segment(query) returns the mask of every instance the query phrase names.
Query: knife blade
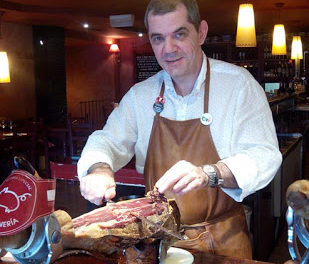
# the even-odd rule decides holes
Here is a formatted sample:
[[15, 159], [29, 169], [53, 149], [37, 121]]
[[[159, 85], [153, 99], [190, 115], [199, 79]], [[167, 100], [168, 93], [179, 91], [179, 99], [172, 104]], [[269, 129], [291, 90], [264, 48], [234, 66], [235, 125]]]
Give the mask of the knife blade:
[[168, 229], [150, 220], [143, 216], [138, 215], [134, 214], [133, 214], [134, 216], [143, 221], [144, 221], [149, 224], [169, 235], [174, 237], [180, 240], [185, 240], [186, 238], [179, 234], [174, 232], [174, 231]]
[[116, 202], [110, 199], [111, 200], [106, 200], [105, 202], [107, 203], [105, 204], [108, 208], [110, 205], [117, 203]]

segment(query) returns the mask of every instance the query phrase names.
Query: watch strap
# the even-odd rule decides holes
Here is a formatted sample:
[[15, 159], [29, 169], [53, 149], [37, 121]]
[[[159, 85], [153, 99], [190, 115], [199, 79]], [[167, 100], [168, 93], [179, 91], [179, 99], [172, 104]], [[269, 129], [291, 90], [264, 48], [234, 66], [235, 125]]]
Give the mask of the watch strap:
[[213, 166], [216, 172], [218, 180], [218, 184], [219, 186], [223, 184], [224, 180], [223, 179], [220, 171], [217, 165], [215, 164], [210, 165]]
[[213, 165], [204, 165], [202, 167], [201, 165], [202, 169], [208, 177], [208, 182], [207, 186], [210, 187], [216, 187], [222, 184], [223, 183], [223, 179], [221, 178], [221, 174], [218, 168], [215, 164], [211, 164]]

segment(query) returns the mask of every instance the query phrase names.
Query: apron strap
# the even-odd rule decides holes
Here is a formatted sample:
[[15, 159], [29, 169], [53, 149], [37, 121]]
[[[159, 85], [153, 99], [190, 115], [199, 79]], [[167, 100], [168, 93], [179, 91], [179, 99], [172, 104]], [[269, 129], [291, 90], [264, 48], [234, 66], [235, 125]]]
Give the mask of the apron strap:
[[[164, 97], [163, 96], [165, 90], [165, 86], [164, 79], [161, 86], [160, 95], [160, 97]], [[160, 114], [160, 112], [156, 112], [156, 116], [157, 118]]]
[[205, 82], [204, 99], [204, 113], [208, 113], [208, 106], [209, 98], [210, 82], [210, 67], [209, 60], [210, 59], [206, 58], [207, 62], [207, 67], [206, 71], [207, 70]]

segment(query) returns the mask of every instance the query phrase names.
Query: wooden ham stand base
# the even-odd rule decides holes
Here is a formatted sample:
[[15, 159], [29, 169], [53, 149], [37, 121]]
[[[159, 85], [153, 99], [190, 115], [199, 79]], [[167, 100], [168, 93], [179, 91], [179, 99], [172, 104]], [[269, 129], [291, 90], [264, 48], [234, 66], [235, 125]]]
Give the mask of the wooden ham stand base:
[[[124, 264], [126, 263], [124, 259], [123, 257], [122, 257], [118, 258], [118, 256], [107, 258], [101, 257], [101, 259], [95, 257], [84, 255], [76, 255], [72, 256], [68, 256], [54, 262], [54, 264], [68, 264], [66, 263], [75, 264], [83, 264], [87, 263], [96, 264]], [[119, 260], [123, 261], [121, 262], [119, 262]], [[121, 260], [121, 258], [123, 258], [123, 260]]]
[[[273, 264], [275, 263], [264, 262], [252, 260], [241, 259], [232, 257], [228, 257], [210, 254], [202, 252], [192, 251], [191, 252], [194, 256], [194, 263], [197, 264], [219, 264], [217, 263], [224, 264]], [[121, 256], [114, 254], [110, 258], [102, 259], [101, 260], [97, 258], [84, 255], [70, 256], [59, 260], [53, 263], [58, 264], [64, 264], [68, 263], [73, 264], [82, 264], [86, 263], [97, 264], [125, 264], [130, 263], [126, 261], [125, 257], [121, 255]], [[288, 264], [293, 263], [292, 261]], [[144, 263], [143, 261], [139, 263]], [[153, 263], [152, 261], [148, 263]]]
[[[231, 257], [227, 257], [210, 254], [199, 252], [191, 252], [194, 256], [194, 263], [197, 264], [219, 264], [217, 263], [224, 264], [269, 264], [271, 263], [251, 260], [240, 259]], [[74, 255], [76, 256], [71, 256], [63, 258], [53, 263], [56, 264], [83, 264], [87, 263], [96, 264], [126, 264], [126, 260], [125, 260], [124, 256], [117, 257], [116, 255], [112, 257], [104, 259], [105, 260], [85, 255]], [[0, 261], [1, 264], [17, 264], [17, 262], [7, 261]]]
[[101, 254], [93, 253], [93, 256], [81, 255], [71, 255], [60, 259], [54, 262], [54, 264], [66, 264], [64, 263], [77, 264], [87, 263], [96, 264], [159, 264], [158, 255], [159, 257], [159, 242], [149, 243], [151, 244], [140, 243], [134, 246], [130, 247], [125, 250], [125, 256], [121, 254], [113, 254], [110, 256], [106, 256]]

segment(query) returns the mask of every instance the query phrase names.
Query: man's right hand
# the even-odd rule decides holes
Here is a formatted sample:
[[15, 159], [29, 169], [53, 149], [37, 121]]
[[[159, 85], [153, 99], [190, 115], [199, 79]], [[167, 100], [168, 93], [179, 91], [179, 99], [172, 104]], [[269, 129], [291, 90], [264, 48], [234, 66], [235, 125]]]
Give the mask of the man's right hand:
[[81, 194], [84, 198], [97, 205], [101, 205], [105, 199], [107, 201], [115, 197], [116, 193], [116, 184], [114, 178], [114, 174], [110, 167], [105, 163], [98, 163], [89, 168], [87, 175], [80, 179], [80, 188]]

